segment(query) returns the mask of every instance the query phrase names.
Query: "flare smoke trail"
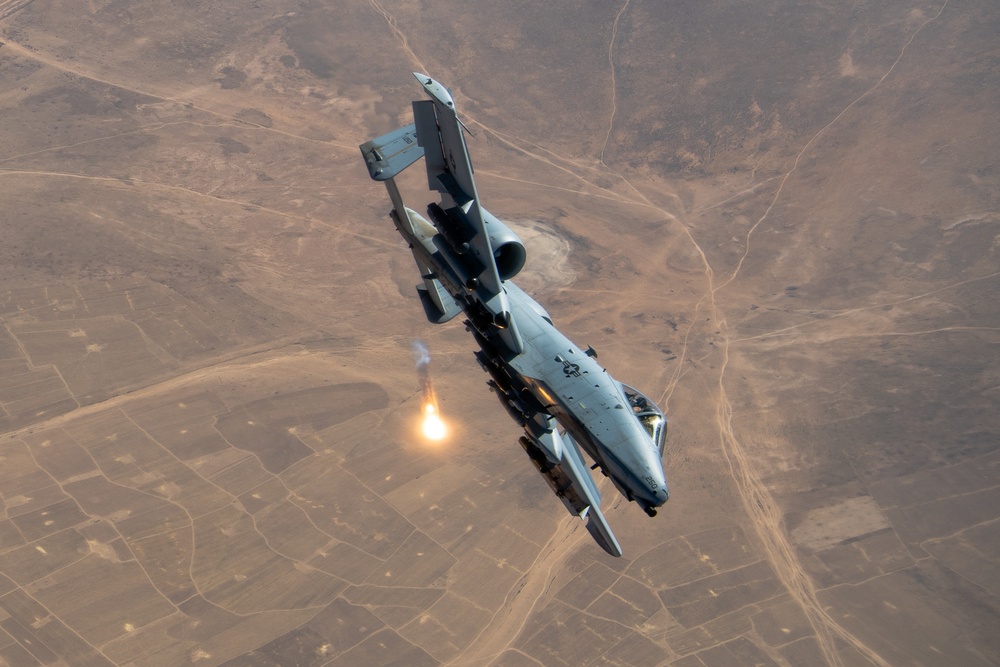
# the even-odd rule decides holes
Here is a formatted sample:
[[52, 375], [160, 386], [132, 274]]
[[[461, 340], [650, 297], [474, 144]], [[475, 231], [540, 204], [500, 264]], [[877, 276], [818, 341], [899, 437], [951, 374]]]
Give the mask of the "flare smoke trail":
[[420, 341], [414, 341], [412, 345], [412, 352], [416, 365], [422, 393], [422, 406], [431, 403], [436, 406], [436, 401], [429, 371], [429, 367], [431, 359], [428, 349], [424, 343]]
[[420, 341], [414, 341], [412, 348], [413, 355], [417, 366], [419, 380], [421, 385], [421, 409], [423, 416], [421, 430], [425, 438], [435, 441], [441, 441], [447, 436], [448, 432], [447, 426], [440, 416], [437, 401], [429, 371], [430, 356], [425, 344]]

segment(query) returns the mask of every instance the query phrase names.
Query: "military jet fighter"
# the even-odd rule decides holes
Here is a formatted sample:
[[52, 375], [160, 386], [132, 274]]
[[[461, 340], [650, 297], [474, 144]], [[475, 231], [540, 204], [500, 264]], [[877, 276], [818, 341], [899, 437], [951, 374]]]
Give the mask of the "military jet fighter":
[[[569, 511], [587, 521], [587, 529], [598, 544], [610, 554], [621, 557], [621, 548], [600, 508], [601, 496], [583, 458], [580, 447], [626, 498], [637, 503], [650, 517], [669, 498], [662, 458], [668, 423], [662, 411], [643, 393], [614, 379], [598, 363], [593, 348], [581, 349], [558, 331], [546, 310], [511, 281], [526, 263], [525, 245], [511, 229], [481, 206], [461, 123], [451, 94], [444, 86], [422, 73], [413, 73], [431, 99], [413, 101], [414, 122], [359, 146], [372, 178], [385, 184], [393, 206], [390, 216], [412, 252], [423, 281], [416, 289], [429, 322], [444, 323], [461, 314], [480, 349], [474, 355], [490, 377], [488, 383], [512, 418], [525, 430], [519, 443]], [[438, 192], [440, 201], [427, 205], [428, 219], [405, 206], [394, 177], [423, 156], [430, 190]]]

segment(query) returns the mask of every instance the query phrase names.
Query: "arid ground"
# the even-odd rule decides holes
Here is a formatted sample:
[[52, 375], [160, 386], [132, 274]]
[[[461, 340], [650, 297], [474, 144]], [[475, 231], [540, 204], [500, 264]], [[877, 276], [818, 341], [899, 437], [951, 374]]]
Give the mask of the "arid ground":
[[[1000, 5], [989, 0], [676, 2], [300, 1], [2, 0], [0, 18], [0, 665], [32, 666], [672, 665], [986, 666], [1000, 661]], [[414, 69], [449, 84], [465, 121], [483, 203], [523, 235], [529, 264], [516, 281], [540, 299], [570, 339], [594, 347], [612, 374], [657, 399], [672, 421], [664, 460], [673, 499], [651, 520], [602, 481], [606, 513], [626, 551], [609, 558], [564, 510], [517, 444], [518, 430], [488, 390], [461, 322], [430, 326], [415, 296], [418, 272], [389, 219], [385, 190], [368, 179], [357, 145], [410, 120], [410, 101], [422, 97]], [[450, 439], [433, 445], [418, 437], [419, 383], [409, 348], [424, 339]], [[403, 182], [409, 204], [420, 210], [432, 198], [416, 168]]]

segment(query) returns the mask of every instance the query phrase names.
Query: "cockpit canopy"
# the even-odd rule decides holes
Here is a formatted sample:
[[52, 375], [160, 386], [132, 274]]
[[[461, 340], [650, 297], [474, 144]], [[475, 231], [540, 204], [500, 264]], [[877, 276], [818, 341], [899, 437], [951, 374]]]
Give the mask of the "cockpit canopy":
[[636, 389], [623, 383], [622, 388], [636, 417], [650, 436], [661, 457], [665, 446], [665, 440], [668, 426], [668, 422], [664, 414], [653, 401]]

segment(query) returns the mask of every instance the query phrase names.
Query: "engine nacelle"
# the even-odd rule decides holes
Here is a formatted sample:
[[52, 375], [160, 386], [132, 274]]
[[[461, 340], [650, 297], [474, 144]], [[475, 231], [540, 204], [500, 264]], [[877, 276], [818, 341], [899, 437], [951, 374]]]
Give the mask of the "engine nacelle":
[[501, 280], [507, 280], [512, 278], [520, 272], [526, 262], [526, 251], [523, 243], [516, 233], [506, 225], [486, 210], [482, 209], [483, 218], [487, 229], [499, 276]]

